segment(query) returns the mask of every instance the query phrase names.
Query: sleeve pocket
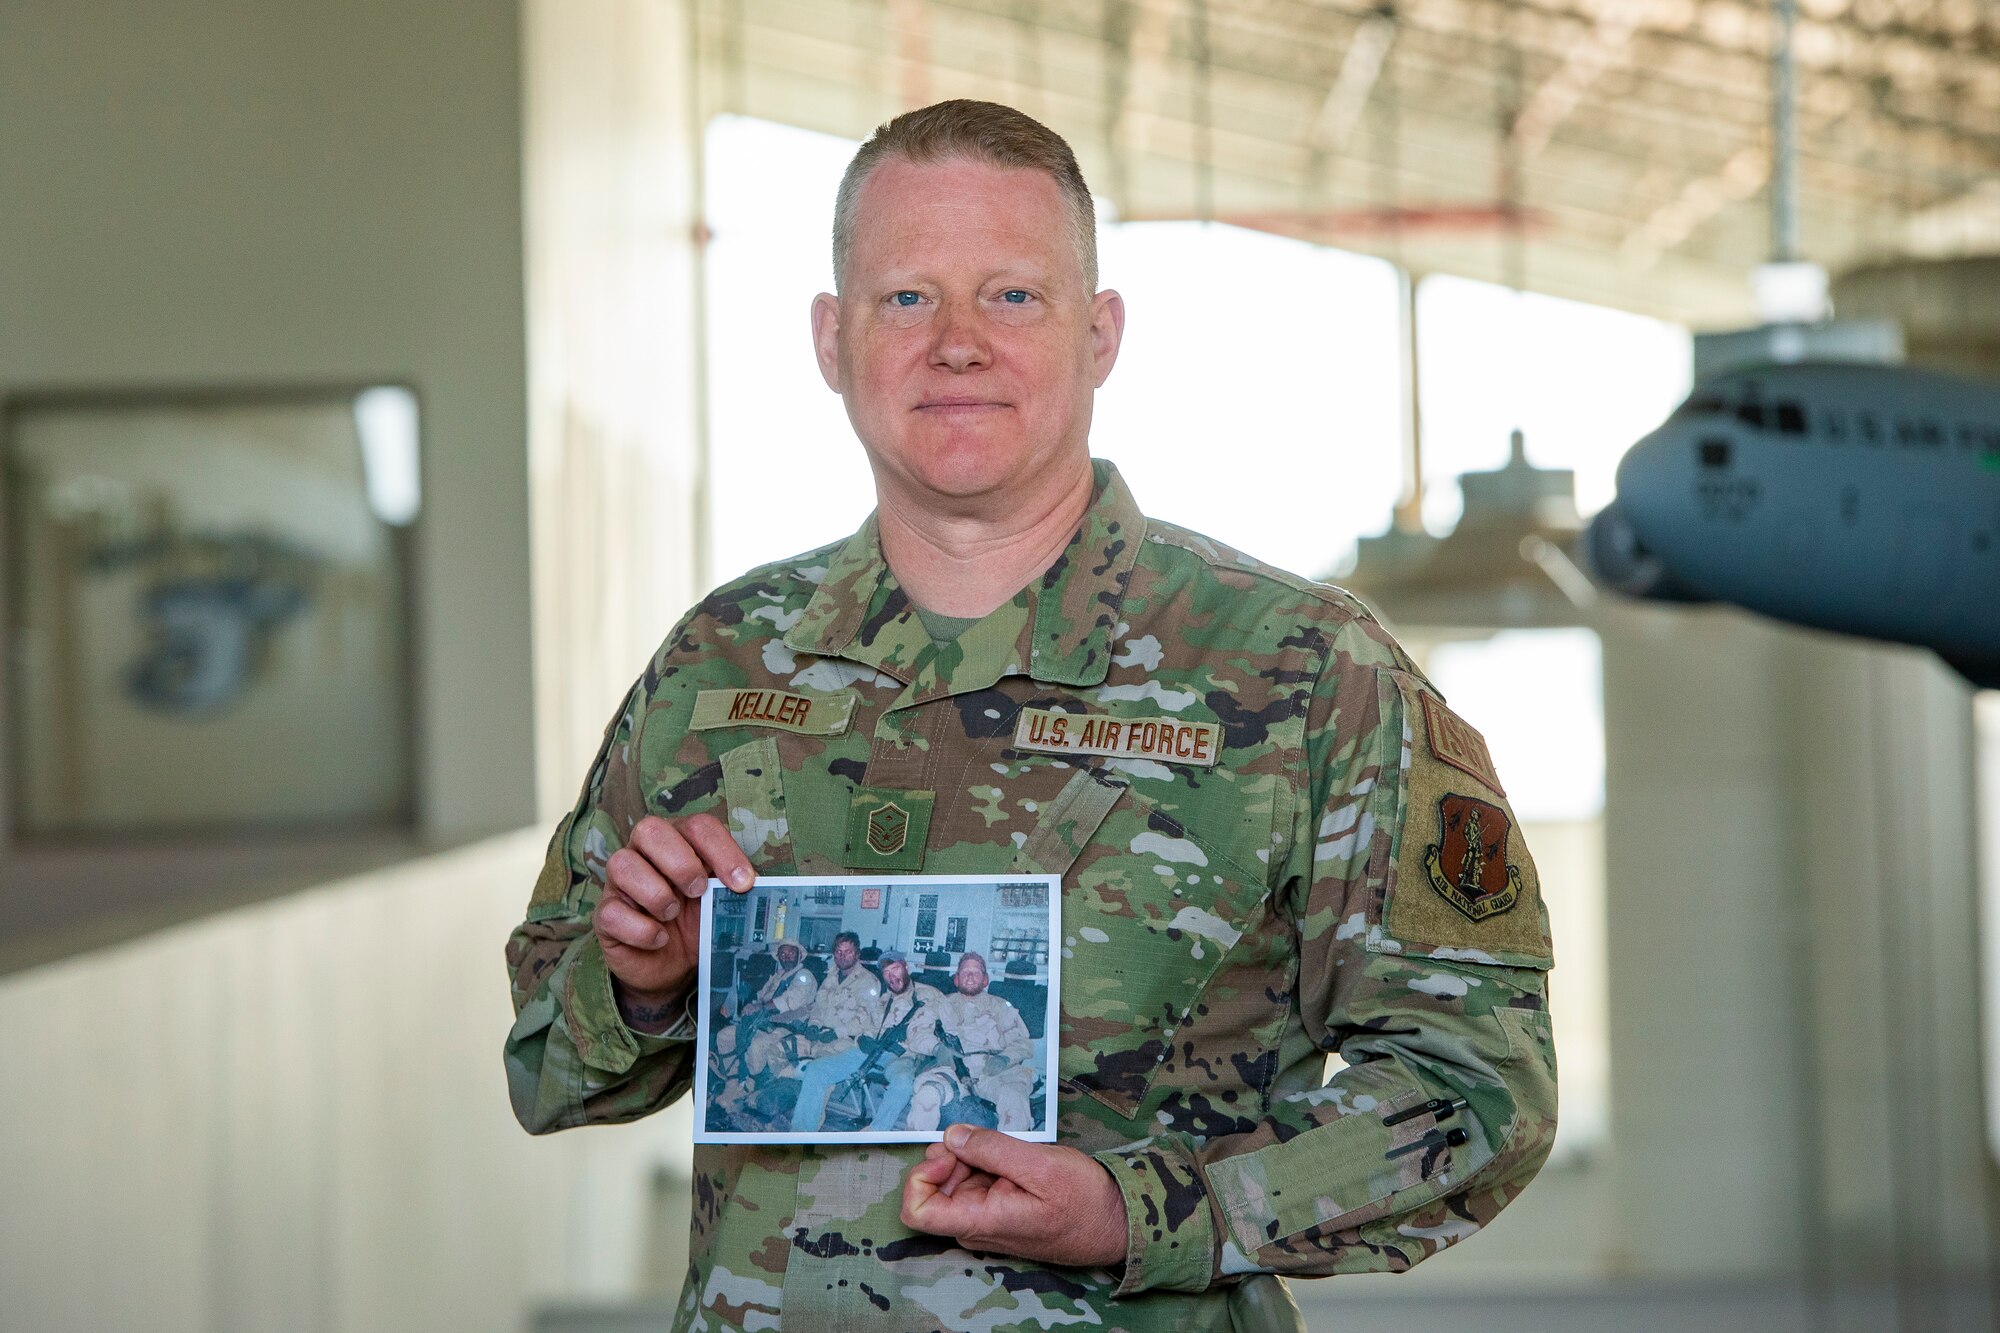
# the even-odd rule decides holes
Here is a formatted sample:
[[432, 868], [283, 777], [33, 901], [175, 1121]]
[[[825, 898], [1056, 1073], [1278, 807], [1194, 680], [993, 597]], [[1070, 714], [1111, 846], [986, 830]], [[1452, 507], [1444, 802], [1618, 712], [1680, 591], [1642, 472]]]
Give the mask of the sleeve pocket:
[[763, 874], [789, 873], [795, 859], [785, 797], [780, 756], [775, 737], [766, 736], [726, 751], [720, 757], [725, 824], [753, 867]]

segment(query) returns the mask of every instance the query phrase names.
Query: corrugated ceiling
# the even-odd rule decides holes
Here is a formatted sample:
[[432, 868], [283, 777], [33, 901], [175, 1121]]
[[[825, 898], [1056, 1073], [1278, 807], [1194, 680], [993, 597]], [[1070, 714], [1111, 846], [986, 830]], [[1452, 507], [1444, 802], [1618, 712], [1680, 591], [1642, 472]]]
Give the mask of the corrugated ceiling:
[[[1389, 256], [1415, 268], [1493, 279], [1705, 325], [1748, 318], [1747, 271], [1769, 254], [1771, 6], [1756, 0], [1404, 0], [1381, 6], [1289, 0], [986, 0], [699, 0], [705, 103], [710, 111], [739, 111], [857, 138], [904, 107], [956, 95], [1018, 104], [1069, 136], [1095, 189], [1127, 217], [1216, 217]], [[2000, 250], [2000, 0], [1799, 0], [1797, 26], [1802, 252], [1833, 270], [1889, 255]]]

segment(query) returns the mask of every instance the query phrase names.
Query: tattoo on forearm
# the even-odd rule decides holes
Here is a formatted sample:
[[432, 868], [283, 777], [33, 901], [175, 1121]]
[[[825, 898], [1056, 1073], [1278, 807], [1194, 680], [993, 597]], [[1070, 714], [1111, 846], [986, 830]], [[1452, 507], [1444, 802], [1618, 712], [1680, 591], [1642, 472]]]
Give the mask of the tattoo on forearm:
[[671, 1025], [680, 1015], [681, 1005], [672, 1001], [655, 1005], [629, 1002], [622, 995], [618, 1000], [618, 1007], [627, 1024], [636, 1029], [654, 1032], [660, 1031]]

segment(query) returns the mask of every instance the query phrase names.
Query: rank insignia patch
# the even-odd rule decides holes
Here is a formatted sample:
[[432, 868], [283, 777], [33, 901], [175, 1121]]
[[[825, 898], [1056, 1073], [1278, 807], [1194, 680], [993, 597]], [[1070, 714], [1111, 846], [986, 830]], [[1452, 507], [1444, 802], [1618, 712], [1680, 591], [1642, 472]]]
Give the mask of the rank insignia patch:
[[850, 796], [846, 826], [845, 850], [842, 862], [849, 869], [863, 871], [916, 872], [923, 864], [935, 799], [933, 791], [890, 788], [856, 788]]
[[1505, 796], [1488, 749], [1481, 734], [1454, 714], [1435, 696], [1425, 692], [1422, 696], [1425, 729], [1433, 755], [1443, 762], [1474, 778], [1497, 794]]
[[1424, 867], [1433, 888], [1470, 921], [1481, 922], [1511, 910], [1520, 898], [1522, 881], [1519, 869], [1505, 861], [1512, 820], [1503, 808], [1482, 800], [1454, 793], [1444, 795], [1439, 802], [1440, 842], [1427, 845]]
[[901, 851], [907, 839], [909, 820], [908, 812], [893, 802], [886, 802], [868, 813], [866, 820], [866, 839], [869, 849], [880, 856], [892, 856]]

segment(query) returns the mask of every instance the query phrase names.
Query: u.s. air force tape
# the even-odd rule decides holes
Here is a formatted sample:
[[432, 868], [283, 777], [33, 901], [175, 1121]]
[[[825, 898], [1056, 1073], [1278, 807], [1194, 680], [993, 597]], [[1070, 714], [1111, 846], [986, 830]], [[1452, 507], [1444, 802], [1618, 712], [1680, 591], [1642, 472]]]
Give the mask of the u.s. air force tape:
[[1218, 724], [1159, 717], [1112, 717], [1023, 708], [1014, 735], [1014, 748], [1031, 751], [1096, 755], [1211, 767], [1218, 761], [1223, 729]]
[[854, 694], [802, 693], [782, 690], [745, 688], [699, 691], [689, 726], [692, 731], [740, 726], [774, 728], [809, 735], [838, 735], [846, 732], [855, 702]]

